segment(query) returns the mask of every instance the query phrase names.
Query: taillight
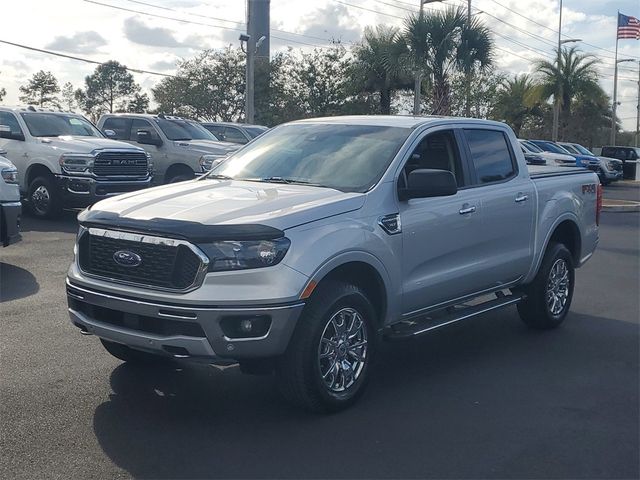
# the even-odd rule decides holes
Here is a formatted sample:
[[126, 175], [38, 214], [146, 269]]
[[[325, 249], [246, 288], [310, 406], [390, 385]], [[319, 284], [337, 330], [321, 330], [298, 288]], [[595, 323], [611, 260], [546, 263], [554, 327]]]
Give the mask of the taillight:
[[597, 195], [596, 216], [596, 223], [599, 227], [600, 216], [602, 208], [603, 202], [603, 188], [601, 184], [597, 184]]

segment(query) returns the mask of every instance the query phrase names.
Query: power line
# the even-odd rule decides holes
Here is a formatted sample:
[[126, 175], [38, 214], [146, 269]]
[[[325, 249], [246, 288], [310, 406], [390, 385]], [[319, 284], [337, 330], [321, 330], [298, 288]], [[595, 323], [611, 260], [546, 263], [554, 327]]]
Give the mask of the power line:
[[398, 19], [404, 20], [406, 18], [404, 17], [403, 17], [387, 13], [361, 6], [352, 4], [339, 0], [333, 0], [337, 3], [354, 8], [379, 14]]
[[[174, 8], [166, 7], [145, 2], [138, 0], [125, 0], [131, 3], [137, 4], [163, 10], [195, 17], [202, 18], [230, 23], [237, 25], [243, 25], [244, 22], [240, 21], [232, 20], [189, 12], [185, 12]], [[298, 36], [326, 42], [330, 42], [325, 38], [311, 35], [271, 28], [271, 31], [283, 33], [289, 35]], [[243, 31], [243, 29], [238, 29], [239, 31]], [[352, 42], [344, 42], [348, 44]]]
[[[174, 21], [186, 24], [190, 24], [235, 31], [243, 32], [246, 30], [220, 25], [216, 25], [200, 22], [190, 20], [186, 20], [137, 10], [104, 3], [93, 0], [83, 0], [84, 2], [105, 7], [114, 9], [162, 19]], [[275, 38], [286, 42], [290, 42], [320, 48], [331, 48], [333, 47], [314, 44], [271, 35], [271, 38]]]
[[[29, 46], [0, 39], [0, 43], [37, 52], [83, 62], [98, 65], [103, 65], [107, 62], [101, 62], [81, 57], [74, 56], [52, 51]], [[151, 71], [127, 67], [125, 65], [124, 69], [137, 73], [141, 73], [166, 77], [175, 77], [175, 75], [166, 74], [158, 72]]]

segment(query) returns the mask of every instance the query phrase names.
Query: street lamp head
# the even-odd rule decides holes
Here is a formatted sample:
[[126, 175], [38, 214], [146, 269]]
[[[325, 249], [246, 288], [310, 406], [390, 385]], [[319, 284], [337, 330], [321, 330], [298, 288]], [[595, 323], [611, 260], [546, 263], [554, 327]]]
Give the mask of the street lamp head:
[[445, 1], [443, 0], [421, 0], [421, 3], [422, 5], [430, 3], [437, 3]]
[[256, 49], [259, 48], [266, 39], [266, 36], [261, 36], [258, 40], [256, 44]]
[[250, 36], [245, 34], [241, 34], [239, 37], [239, 40], [242, 42], [248, 42], [250, 40]]
[[629, 59], [620, 59], [616, 61], [616, 63], [631, 62], [635, 62], [640, 60], [633, 59], [627, 58]]
[[560, 44], [564, 44], [568, 43], [579, 42], [583, 40], [581, 39], [565, 39], [560, 41]]

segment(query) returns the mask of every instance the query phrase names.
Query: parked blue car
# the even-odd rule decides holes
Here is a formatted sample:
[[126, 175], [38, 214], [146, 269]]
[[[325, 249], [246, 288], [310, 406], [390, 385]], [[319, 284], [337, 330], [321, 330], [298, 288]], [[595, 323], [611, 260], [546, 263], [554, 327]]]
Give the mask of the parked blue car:
[[576, 166], [589, 168], [591, 166], [598, 166], [599, 162], [597, 158], [593, 156], [572, 153], [561, 146], [551, 141], [541, 140], [529, 140], [529, 141], [545, 151], [570, 155], [576, 159]]

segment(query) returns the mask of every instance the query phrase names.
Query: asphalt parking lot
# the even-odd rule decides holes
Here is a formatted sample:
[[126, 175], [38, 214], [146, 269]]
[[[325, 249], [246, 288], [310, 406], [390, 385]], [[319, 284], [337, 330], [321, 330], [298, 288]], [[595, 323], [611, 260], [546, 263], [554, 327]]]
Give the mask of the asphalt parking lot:
[[[73, 212], [52, 223], [25, 218], [23, 241], [0, 252], [0, 478], [269, 478], [639, 478], [639, 370], [640, 213], [604, 213], [602, 218], [600, 247], [591, 261], [578, 272], [572, 313], [560, 329], [545, 333], [527, 331], [513, 308], [445, 329], [416, 341], [384, 345], [367, 396], [353, 409], [331, 416], [308, 415], [281, 403], [270, 377], [242, 376], [236, 368], [192, 367], [161, 369], [128, 366], [109, 356], [94, 337], [83, 337], [68, 321], [64, 288], [65, 271], [71, 259], [76, 226]], [[621, 185], [606, 189], [621, 198], [637, 199], [638, 187]]]

